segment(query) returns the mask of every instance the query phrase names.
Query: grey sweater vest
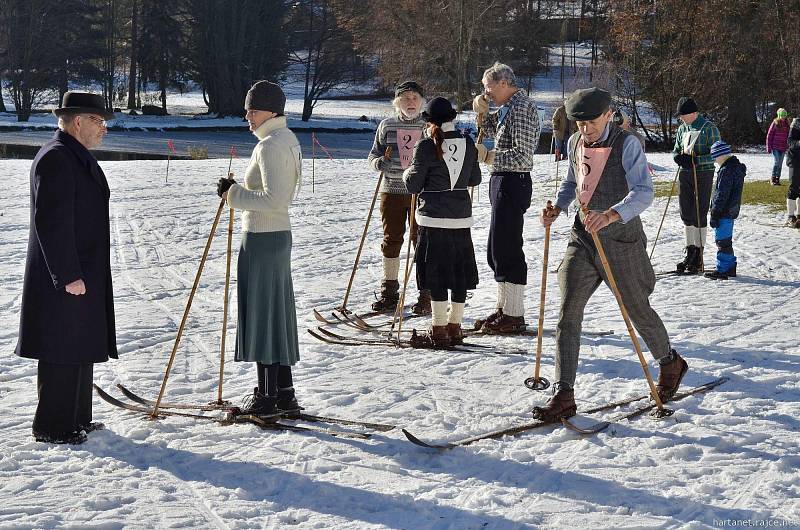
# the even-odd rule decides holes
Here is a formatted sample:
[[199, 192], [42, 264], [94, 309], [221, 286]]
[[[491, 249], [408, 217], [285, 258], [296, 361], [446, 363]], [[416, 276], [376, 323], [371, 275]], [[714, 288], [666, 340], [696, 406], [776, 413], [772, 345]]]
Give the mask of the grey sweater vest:
[[[588, 204], [589, 210], [604, 211], [618, 203], [630, 192], [622, 162], [622, 153], [625, 140], [629, 133], [612, 124], [606, 140], [592, 145], [592, 147], [611, 147], [611, 153], [595, 190]], [[640, 217], [636, 216], [626, 223], [616, 222], [609, 225], [599, 232], [601, 240], [612, 239], [621, 242], [634, 242], [645, 237]], [[580, 133], [576, 133], [571, 160], [575, 174], [578, 175], [577, 158], [578, 145], [581, 140]], [[575, 219], [574, 227], [580, 231], [584, 231], [583, 222], [585, 215], [580, 209]]]

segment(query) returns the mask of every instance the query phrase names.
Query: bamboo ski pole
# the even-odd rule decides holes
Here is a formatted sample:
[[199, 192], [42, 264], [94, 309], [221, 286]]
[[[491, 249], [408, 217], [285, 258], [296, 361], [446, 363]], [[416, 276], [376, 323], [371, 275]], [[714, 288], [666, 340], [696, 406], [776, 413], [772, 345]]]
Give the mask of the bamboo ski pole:
[[214, 220], [195, 278], [183, 315], [166, 369], [159, 393], [152, 412], [150, 414], [150, 419], [157, 419], [159, 407], [164, 394], [167, 382], [176, 354], [188, 316], [199, 282], [210, 247], [220, 219], [221, 213], [225, 204], [224, 197], [220, 202]]
[[397, 323], [397, 343], [399, 347], [402, 327], [404, 302], [411, 270], [413, 267], [413, 263], [411, 260], [411, 242], [415, 224], [414, 222], [417, 194], [412, 194], [411, 199], [411, 207], [409, 219], [409, 236], [407, 244], [406, 262], [404, 276], [404, 281], [402, 290], [394, 316], [392, 326], [390, 332], [390, 336], [395, 327], [395, 323]]
[[219, 379], [217, 400], [214, 404], [222, 405], [227, 403], [222, 398], [226, 342], [228, 313], [229, 311], [229, 293], [232, 249], [232, 240], [234, 221], [234, 210], [230, 207], [229, 212], [226, 263], [226, 272], [224, 298], [224, 306], [222, 330], [220, 350], [220, 356]]
[[699, 188], [694, 156], [692, 156], [692, 167], [694, 183], [694, 190], [696, 214], [696, 219], [698, 230], [701, 234], [699, 247], [700, 249], [700, 273], [704, 273], [704, 261], [703, 257], [704, 251], [704, 241], [702, 237], [702, 231], [700, 228], [700, 219], [699, 214], [700, 210], [699, 205]]
[[659, 226], [649, 257], [649, 258], [652, 263], [652, 258], [658, 241], [659, 239], [661, 230], [665, 219], [671, 199], [674, 193], [675, 186], [680, 170], [680, 166], [676, 171], [672, 184], [671, 189]]
[[[540, 307], [537, 331], [537, 347], [535, 365], [534, 376], [525, 380], [525, 385], [532, 390], [545, 390], [550, 386], [550, 382], [545, 378], [540, 377], [540, 365], [542, 349], [546, 292], [549, 252], [550, 232], [551, 225], [545, 226], [545, 233], [542, 270], [541, 279], [540, 302]], [[552, 202], [547, 200], [547, 210], [553, 209]]]
[[[367, 218], [364, 227], [354, 263], [348, 283], [342, 305], [340, 306], [339, 310], [346, 314], [350, 311], [347, 308], [347, 303], [359, 262], [368, 229], [371, 219], [378, 194], [385, 173], [381, 171], [372, 199]], [[387, 146], [384, 155], [385, 160], [391, 160], [392, 146]]]
[[[656, 388], [643, 355], [642, 350], [625, 305], [622, 299], [598, 234], [596, 233], [591, 233], [592, 238], [599, 255], [609, 285], [616, 299], [625, 323], [649, 386], [652, 396], [657, 408], [655, 416], [660, 417], [668, 416], [674, 412], [669, 409], [665, 409]], [[585, 214], [590, 213], [585, 204], [580, 207]]]

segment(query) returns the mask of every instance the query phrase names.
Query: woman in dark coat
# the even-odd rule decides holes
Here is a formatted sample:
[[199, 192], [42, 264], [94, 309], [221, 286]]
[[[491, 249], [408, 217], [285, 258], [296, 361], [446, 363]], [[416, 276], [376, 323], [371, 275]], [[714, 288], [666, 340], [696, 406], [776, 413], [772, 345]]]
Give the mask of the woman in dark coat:
[[35, 157], [30, 174], [31, 198], [30, 228], [21, 307], [19, 340], [15, 350], [18, 356], [39, 360], [37, 381], [39, 400], [33, 424], [33, 433], [37, 441], [60, 443], [81, 443], [86, 440], [86, 433], [101, 428], [102, 424], [92, 422], [92, 380], [93, 364], [117, 357], [110, 258], [109, 207], [109, 188], [105, 177], [96, 160], [88, 150], [100, 144], [106, 132], [105, 120], [114, 116], [105, 109], [102, 97], [94, 94], [67, 92], [60, 108], [53, 111], [59, 118], [59, 129], [52, 140], [43, 146]]
[[[469, 188], [481, 183], [481, 173], [477, 159], [477, 151], [472, 139], [456, 131], [453, 122], [457, 114], [447, 99], [439, 97], [432, 99], [422, 116], [427, 122], [429, 137], [419, 142], [415, 148], [413, 161], [403, 176], [409, 192], [418, 195], [418, 207], [414, 216], [419, 228], [415, 260], [417, 264], [417, 283], [420, 289], [431, 290], [433, 323], [430, 334], [413, 338], [411, 344], [421, 347], [446, 348], [463, 342], [461, 326], [467, 291], [477, 287], [478, 276], [471, 236], [472, 211]], [[450, 306], [448, 314], [448, 290], [450, 295]]]

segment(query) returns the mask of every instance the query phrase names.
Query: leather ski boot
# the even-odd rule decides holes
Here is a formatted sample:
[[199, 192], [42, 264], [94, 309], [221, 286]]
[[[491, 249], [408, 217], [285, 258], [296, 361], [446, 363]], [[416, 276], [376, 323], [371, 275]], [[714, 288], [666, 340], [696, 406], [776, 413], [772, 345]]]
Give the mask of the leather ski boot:
[[276, 408], [279, 413], [298, 413], [303, 409], [297, 401], [294, 388], [279, 388], [276, 403]]
[[697, 274], [701, 272], [702, 264], [702, 259], [703, 247], [694, 246], [693, 249], [692, 261], [687, 265], [686, 272], [690, 274]]
[[399, 299], [399, 280], [384, 280], [381, 285], [381, 290], [380, 297], [371, 305], [373, 311], [382, 312], [389, 312], [395, 310]]
[[458, 345], [462, 345], [464, 341], [464, 337], [462, 329], [461, 324], [455, 323], [448, 323], [446, 327], [448, 335], [450, 339], [450, 344], [454, 346]]
[[502, 317], [503, 313], [502, 308], [497, 308], [493, 313], [482, 319], [475, 320], [473, 328], [476, 331], [481, 330], [484, 325], [495, 321]]
[[447, 326], [432, 326], [431, 330], [417, 334], [416, 330], [413, 331], [410, 341], [411, 346], [416, 348], [437, 349], [447, 349], [452, 345], [448, 333]]
[[[679, 273], [687, 273], [691, 272], [690, 269], [694, 265], [696, 258], [698, 254], [699, 248], [693, 245], [688, 245], [685, 249], [685, 255], [684, 259], [676, 264], [676, 271]], [[697, 269], [693, 272], [696, 273]]]
[[503, 313], [500, 318], [484, 324], [481, 330], [483, 333], [495, 335], [504, 334], [514, 334], [523, 332], [526, 328], [526, 324], [523, 316], [510, 316]]
[[273, 417], [278, 414], [277, 403], [277, 398], [273, 396], [268, 396], [259, 392], [258, 387], [255, 387], [252, 395], [249, 395], [244, 398], [242, 407], [237, 409], [234, 414], [235, 416], [244, 415], [252, 415], [260, 417]]
[[688, 364], [675, 350], [671, 350], [672, 360], [664, 364], [661, 364], [656, 389], [662, 402], [666, 402], [670, 400], [677, 391], [684, 376], [688, 369]]
[[576, 404], [574, 398], [574, 390], [561, 383], [556, 383], [553, 387], [554, 394], [543, 407], [534, 407], [532, 414], [535, 419], [547, 422], [554, 422], [562, 418], [568, 418], [574, 416], [577, 410]]
[[432, 303], [430, 290], [424, 289], [420, 289], [417, 302], [412, 306], [412, 314], [420, 316], [430, 315], [432, 311], [431, 303]]

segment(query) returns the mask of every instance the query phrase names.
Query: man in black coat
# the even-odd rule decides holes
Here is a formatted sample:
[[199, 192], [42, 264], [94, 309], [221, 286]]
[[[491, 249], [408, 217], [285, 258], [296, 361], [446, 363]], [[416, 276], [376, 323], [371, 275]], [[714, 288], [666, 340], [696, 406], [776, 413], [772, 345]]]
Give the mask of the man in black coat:
[[110, 259], [109, 188], [104, 174], [89, 149], [99, 145], [107, 131], [105, 120], [115, 116], [106, 110], [101, 95], [67, 91], [63, 98], [61, 107], [53, 111], [59, 119], [59, 129], [52, 140], [41, 148], [34, 159], [30, 175], [30, 230], [22, 297], [19, 340], [15, 352], [18, 356], [39, 360], [37, 381], [39, 400], [33, 423], [33, 435], [37, 441], [57, 443], [82, 443], [90, 432], [103, 427], [101, 423], [92, 422], [92, 390], [93, 364], [117, 357]]

